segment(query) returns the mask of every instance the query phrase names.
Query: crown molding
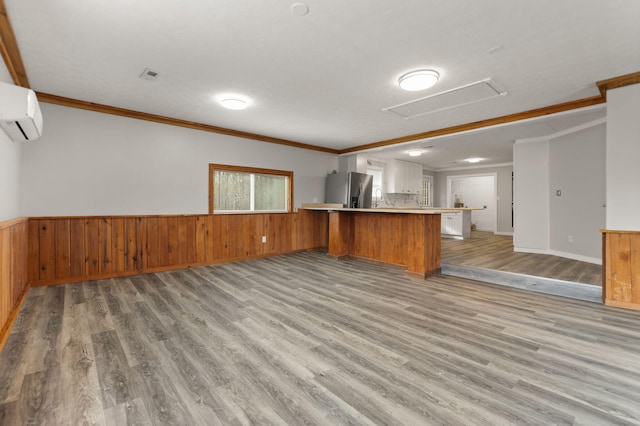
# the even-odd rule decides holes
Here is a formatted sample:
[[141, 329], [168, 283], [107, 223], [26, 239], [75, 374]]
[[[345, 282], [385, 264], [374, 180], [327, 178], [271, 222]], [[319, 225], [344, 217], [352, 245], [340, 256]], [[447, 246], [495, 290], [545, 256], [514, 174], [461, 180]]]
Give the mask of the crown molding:
[[636, 72], [616, 77], [609, 79], [596, 82], [596, 86], [597, 86], [600, 92], [602, 97], [606, 100], [606, 92], [609, 90], [640, 83], [640, 72]]

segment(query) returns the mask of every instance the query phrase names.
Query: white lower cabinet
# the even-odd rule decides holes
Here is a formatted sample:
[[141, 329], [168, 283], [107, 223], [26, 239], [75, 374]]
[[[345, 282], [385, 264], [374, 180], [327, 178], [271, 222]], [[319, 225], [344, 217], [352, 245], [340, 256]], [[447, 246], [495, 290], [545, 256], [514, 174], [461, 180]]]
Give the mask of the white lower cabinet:
[[442, 234], [453, 235], [462, 235], [462, 215], [455, 213], [442, 214], [441, 227]]
[[441, 216], [441, 234], [444, 236], [462, 239], [466, 238], [470, 238], [471, 234], [470, 211], [460, 211], [453, 213], [443, 213]]

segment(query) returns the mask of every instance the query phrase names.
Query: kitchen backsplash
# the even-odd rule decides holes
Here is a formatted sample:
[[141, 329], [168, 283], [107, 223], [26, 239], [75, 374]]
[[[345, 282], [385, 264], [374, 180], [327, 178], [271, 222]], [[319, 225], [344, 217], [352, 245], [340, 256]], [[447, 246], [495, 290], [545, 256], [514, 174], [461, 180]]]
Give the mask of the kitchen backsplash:
[[418, 207], [418, 194], [406, 194], [388, 193], [384, 195], [386, 199], [381, 201], [379, 206], [383, 206], [404, 207]]

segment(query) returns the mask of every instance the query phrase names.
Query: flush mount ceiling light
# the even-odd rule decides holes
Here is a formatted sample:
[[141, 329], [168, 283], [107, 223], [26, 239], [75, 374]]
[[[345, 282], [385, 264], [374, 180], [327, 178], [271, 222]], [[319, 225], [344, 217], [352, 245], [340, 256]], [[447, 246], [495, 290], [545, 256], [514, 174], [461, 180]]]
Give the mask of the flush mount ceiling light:
[[407, 91], [418, 91], [427, 89], [435, 85], [439, 78], [439, 73], [433, 70], [416, 70], [402, 75], [398, 80], [399, 87]]
[[236, 98], [225, 98], [220, 100], [220, 104], [224, 107], [228, 109], [235, 110], [243, 110], [247, 108], [248, 107], [248, 103], [244, 100]]
[[309, 7], [305, 3], [299, 2], [295, 2], [290, 6], [290, 10], [293, 16], [304, 16], [308, 14], [309, 12]]
[[423, 150], [419, 149], [412, 149], [414, 150], [410, 150], [407, 152], [409, 156], [414, 157], [421, 156], [423, 152]]
[[463, 160], [469, 163], [477, 163], [483, 160], [482, 158], [470, 158]]

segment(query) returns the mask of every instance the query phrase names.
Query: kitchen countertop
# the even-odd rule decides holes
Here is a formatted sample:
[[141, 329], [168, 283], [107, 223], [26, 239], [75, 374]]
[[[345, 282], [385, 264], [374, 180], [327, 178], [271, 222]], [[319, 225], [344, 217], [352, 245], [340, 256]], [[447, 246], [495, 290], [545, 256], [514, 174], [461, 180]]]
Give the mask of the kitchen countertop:
[[359, 212], [378, 213], [389, 213], [412, 214], [432, 214], [453, 213], [461, 211], [484, 210], [481, 208], [443, 208], [437, 207], [433, 208], [411, 207], [387, 207], [365, 208], [346, 208], [342, 207], [338, 204], [333, 205], [329, 204], [303, 204], [301, 209], [327, 211]]

